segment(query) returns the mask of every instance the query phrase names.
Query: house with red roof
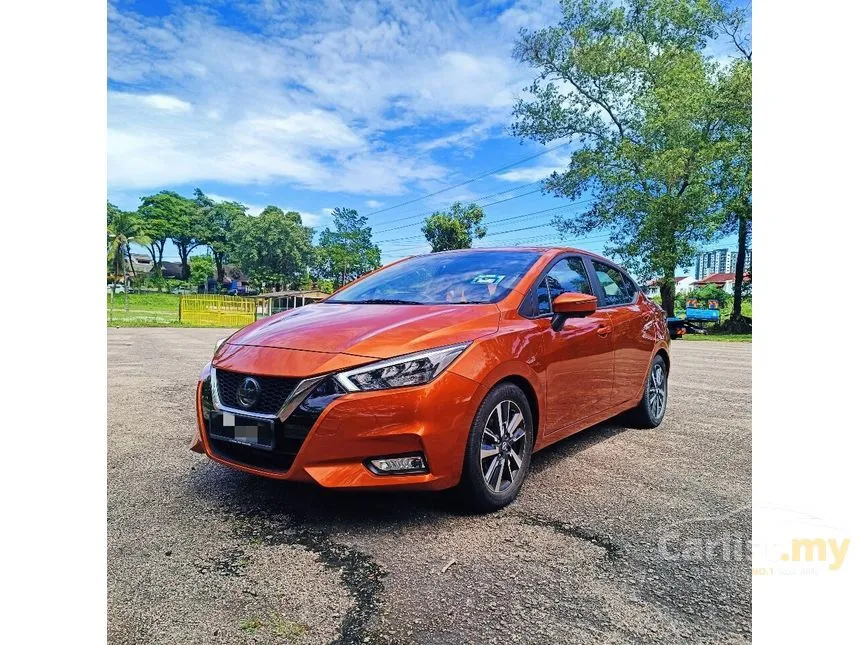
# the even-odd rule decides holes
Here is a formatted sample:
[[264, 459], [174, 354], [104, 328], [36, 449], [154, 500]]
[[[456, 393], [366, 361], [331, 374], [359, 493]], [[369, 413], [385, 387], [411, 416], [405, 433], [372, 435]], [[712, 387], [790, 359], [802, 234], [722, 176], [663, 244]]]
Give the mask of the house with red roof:
[[[728, 293], [733, 293], [735, 273], [716, 273], [692, 283], [694, 288], [702, 287], [713, 284], [721, 287]], [[749, 281], [749, 275], [745, 274], [744, 279], [745, 283]]]

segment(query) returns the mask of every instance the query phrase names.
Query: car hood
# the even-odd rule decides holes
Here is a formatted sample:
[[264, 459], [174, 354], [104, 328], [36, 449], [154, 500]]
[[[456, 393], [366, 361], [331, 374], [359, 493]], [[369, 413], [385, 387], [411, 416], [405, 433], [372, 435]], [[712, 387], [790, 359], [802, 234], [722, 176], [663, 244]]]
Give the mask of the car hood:
[[495, 304], [459, 305], [401, 305], [317, 303], [288, 311], [259, 321], [241, 330], [227, 340], [227, 344], [245, 346], [269, 347], [335, 354], [344, 354], [381, 359], [474, 339], [498, 331], [500, 312]]

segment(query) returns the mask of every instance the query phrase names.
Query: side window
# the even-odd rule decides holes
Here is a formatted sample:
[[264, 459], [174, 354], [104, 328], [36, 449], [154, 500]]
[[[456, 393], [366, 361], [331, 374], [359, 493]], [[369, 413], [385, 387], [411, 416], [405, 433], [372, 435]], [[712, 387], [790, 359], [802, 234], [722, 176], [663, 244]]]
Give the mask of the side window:
[[536, 287], [536, 315], [548, 314], [552, 312], [551, 301], [562, 293], [571, 292], [582, 293], [593, 295], [593, 291], [589, 282], [583, 262], [580, 257], [572, 257], [563, 259], [556, 263], [545, 277]]
[[610, 306], [628, 304], [632, 302], [635, 296], [636, 288], [632, 281], [619, 271], [612, 267], [597, 261], [592, 260], [592, 264], [597, 278], [600, 283], [604, 293], [605, 304]]

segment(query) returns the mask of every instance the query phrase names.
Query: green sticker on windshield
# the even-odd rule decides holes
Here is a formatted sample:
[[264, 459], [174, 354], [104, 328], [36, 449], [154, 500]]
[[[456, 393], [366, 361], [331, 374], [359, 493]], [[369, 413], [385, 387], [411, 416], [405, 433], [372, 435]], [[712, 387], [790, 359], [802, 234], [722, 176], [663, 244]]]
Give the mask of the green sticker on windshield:
[[471, 283], [474, 284], [486, 285], [493, 284], [498, 284], [507, 276], [496, 274], [480, 274], [472, 279]]

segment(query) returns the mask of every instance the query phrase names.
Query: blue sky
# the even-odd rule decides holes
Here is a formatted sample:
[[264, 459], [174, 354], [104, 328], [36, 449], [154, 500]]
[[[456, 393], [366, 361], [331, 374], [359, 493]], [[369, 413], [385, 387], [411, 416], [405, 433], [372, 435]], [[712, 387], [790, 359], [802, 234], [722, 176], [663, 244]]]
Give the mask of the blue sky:
[[[550, 150], [532, 142], [521, 142], [508, 134], [514, 100], [533, 76], [509, 55], [519, 29], [550, 25], [558, 16], [557, 0], [490, 0], [467, 4], [439, 0], [290, 2], [276, 0], [187, 2], [130, 0], [111, 3], [108, 10], [108, 198], [123, 209], [135, 209], [142, 195], [166, 188], [188, 195], [198, 186], [212, 197], [242, 201], [255, 213], [270, 204], [302, 213], [304, 222], [320, 230], [330, 223], [330, 210], [337, 206], [353, 207], [368, 216], [385, 262], [429, 249], [420, 232], [422, 215], [454, 202], [483, 198], [489, 234], [475, 246], [564, 243], [601, 252], [606, 235], [561, 239], [549, 222], [555, 214], [573, 215], [586, 206], [539, 193], [537, 181], [565, 163], [568, 146]], [[486, 173], [483, 178], [416, 203], [389, 208]], [[176, 259], [175, 249], [168, 247], [165, 259]]]

